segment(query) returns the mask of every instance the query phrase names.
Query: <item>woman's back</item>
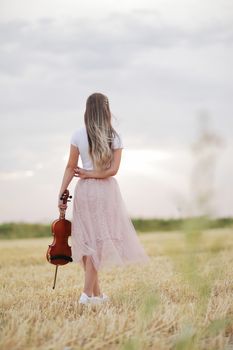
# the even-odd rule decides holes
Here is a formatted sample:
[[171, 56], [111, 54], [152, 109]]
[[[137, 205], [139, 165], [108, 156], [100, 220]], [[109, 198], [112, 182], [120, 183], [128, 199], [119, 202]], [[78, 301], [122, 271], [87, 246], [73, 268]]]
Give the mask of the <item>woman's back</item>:
[[[83, 169], [88, 170], [93, 170], [94, 168], [92, 160], [88, 152], [89, 146], [87, 132], [85, 124], [79, 128], [72, 134], [71, 138], [70, 143], [75, 146], [79, 149], [79, 151], [83, 166]], [[112, 149], [124, 148], [121, 135], [118, 133], [119, 137], [117, 136], [114, 137], [112, 145]]]

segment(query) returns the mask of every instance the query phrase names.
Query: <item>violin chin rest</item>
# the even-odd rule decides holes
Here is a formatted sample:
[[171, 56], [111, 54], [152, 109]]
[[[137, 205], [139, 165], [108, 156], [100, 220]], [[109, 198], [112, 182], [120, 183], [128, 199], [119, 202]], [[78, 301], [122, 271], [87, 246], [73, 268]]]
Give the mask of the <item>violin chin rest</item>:
[[51, 261], [63, 259], [67, 261], [71, 262], [73, 261], [72, 257], [63, 255], [53, 255], [55, 256], [50, 256], [50, 259]]

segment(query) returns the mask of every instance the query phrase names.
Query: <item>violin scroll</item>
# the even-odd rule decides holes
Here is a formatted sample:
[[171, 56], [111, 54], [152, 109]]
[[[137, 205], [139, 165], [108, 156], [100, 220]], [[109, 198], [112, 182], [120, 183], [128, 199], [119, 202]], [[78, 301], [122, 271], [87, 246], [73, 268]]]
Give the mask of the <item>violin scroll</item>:
[[65, 204], [68, 202], [70, 202], [69, 198], [73, 198], [71, 197], [73, 196], [69, 195], [69, 192], [67, 188], [63, 193], [61, 197], [60, 196], [60, 200], [62, 200], [64, 205]]

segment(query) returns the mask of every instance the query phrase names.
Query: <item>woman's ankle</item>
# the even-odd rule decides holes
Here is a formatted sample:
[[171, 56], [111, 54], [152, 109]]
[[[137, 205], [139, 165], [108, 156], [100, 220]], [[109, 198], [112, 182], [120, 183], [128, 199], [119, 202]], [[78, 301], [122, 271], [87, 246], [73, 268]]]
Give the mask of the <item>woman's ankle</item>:
[[83, 290], [84, 293], [89, 297], [93, 296], [92, 295], [92, 293], [88, 291]]

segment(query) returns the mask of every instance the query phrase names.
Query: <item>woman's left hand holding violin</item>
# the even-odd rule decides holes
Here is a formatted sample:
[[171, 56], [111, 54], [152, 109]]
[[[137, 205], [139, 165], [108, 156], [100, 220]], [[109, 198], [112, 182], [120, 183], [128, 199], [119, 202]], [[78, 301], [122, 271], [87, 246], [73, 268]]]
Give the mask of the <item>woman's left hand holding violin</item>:
[[58, 199], [58, 207], [60, 212], [64, 212], [67, 208], [67, 203], [64, 204], [62, 199], [59, 198], [61, 198], [61, 194]]

